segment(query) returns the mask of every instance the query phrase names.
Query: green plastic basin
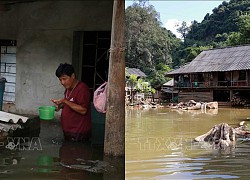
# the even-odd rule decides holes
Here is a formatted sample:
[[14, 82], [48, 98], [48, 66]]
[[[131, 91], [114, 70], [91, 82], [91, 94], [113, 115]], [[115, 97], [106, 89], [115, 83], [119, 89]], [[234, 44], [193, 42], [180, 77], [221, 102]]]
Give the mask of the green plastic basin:
[[40, 107], [39, 108], [39, 118], [43, 120], [53, 120], [54, 118], [55, 108], [56, 110], [55, 106], [42, 106]]

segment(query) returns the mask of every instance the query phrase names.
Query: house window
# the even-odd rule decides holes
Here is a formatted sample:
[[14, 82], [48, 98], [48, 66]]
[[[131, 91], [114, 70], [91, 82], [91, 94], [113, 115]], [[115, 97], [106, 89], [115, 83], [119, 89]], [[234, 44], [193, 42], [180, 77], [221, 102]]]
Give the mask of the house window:
[[225, 81], [225, 73], [223, 72], [219, 72], [218, 75], [218, 81]]
[[1, 48], [0, 55], [0, 67], [1, 65], [0, 71], [0, 75], [6, 79], [7, 81], [5, 84], [5, 89], [3, 99], [3, 101], [8, 102], [15, 102], [15, 94], [16, 74], [16, 41], [14, 40], [0, 40], [0, 50]]
[[72, 63], [76, 68], [76, 73], [82, 81], [86, 83], [89, 87], [91, 91], [92, 95], [93, 95], [94, 90], [98, 87], [103, 83], [108, 80], [109, 55], [109, 51], [111, 39], [111, 31], [74, 31], [73, 50], [73, 54]]
[[246, 80], [246, 71], [239, 71], [239, 80]]
[[198, 82], [204, 82], [204, 79], [203, 74], [198, 74]]

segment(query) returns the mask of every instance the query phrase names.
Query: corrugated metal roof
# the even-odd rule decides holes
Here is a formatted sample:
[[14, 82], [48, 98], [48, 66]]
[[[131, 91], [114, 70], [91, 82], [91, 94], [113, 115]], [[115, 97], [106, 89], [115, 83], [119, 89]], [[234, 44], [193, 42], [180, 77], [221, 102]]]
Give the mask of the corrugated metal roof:
[[25, 123], [28, 119], [28, 117], [21, 116], [10, 113], [5, 112], [1, 111], [0, 112], [0, 131], [9, 132], [10, 130], [14, 131], [19, 128], [21, 128], [23, 127], [19, 124], [16, 123]]
[[1, 131], [8, 132], [11, 130], [14, 131], [19, 128], [21, 128], [21, 125], [19, 124], [14, 124], [0, 123], [0, 131], [3, 132]]
[[246, 46], [226, 47], [228, 48], [207, 50], [202, 52], [192, 61], [190, 63], [168, 73], [165, 74], [167, 75], [182, 74], [204, 72], [216, 72], [223, 71], [244, 70], [249, 70], [250, 68], [250, 45], [244, 45]]
[[167, 82], [162, 85], [164, 86], [169, 86], [173, 87], [174, 85], [174, 79], [172, 79]]
[[126, 68], [126, 76], [131, 76], [129, 75], [133, 74], [140, 77], [146, 77], [145, 73], [140, 70], [141, 69], [133, 68]]
[[25, 123], [28, 119], [28, 117], [26, 117], [14, 114], [1, 111], [0, 112], [0, 121], [8, 122], [12, 123], [16, 123], [15, 124], [20, 122], [21, 123]]

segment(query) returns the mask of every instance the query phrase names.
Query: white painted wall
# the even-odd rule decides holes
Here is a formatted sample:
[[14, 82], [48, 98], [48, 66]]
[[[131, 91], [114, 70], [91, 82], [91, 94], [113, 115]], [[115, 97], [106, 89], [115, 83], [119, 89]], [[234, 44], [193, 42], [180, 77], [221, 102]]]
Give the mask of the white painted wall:
[[[0, 32], [0, 38], [11, 39], [17, 40], [17, 53], [16, 58], [17, 62], [16, 67], [16, 97], [15, 112], [25, 114], [38, 114], [37, 108], [42, 105], [52, 105], [49, 100], [51, 98], [58, 98], [63, 97], [64, 90], [55, 75], [55, 71], [59, 64], [65, 62], [72, 63], [73, 31], [92, 31], [111, 30], [112, 14], [112, 9], [113, 1], [46, 1], [42, 2], [23, 3], [12, 6], [11, 12], [0, 12], [0, 23], [3, 23]], [[17, 19], [17, 22], [13, 17], [14, 15]]]

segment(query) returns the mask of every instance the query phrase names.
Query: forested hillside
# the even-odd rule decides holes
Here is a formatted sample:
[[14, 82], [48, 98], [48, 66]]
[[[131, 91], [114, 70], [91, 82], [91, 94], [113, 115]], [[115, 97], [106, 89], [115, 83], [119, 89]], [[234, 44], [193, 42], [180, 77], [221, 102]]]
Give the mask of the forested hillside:
[[131, 6], [126, 9], [125, 24], [126, 55], [126, 66], [132, 68], [138, 68], [148, 75], [148, 79], [153, 86], [157, 86], [163, 82], [166, 82], [166, 78], [164, 75], [165, 72], [170, 70], [170, 66], [172, 63], [172, 56], [171, 52], [175, 51], [176, 48], [179, 47], [180, 39], [177, 39], [174, 34], [170, 31], [162, 27], [162, 25], [159, 19], [159, 15], [156, 11], [152, 5], [146, 5], [142, 0], [140, 3], [135, 3]]
[[204, 18], [199, 24], [195, 19], [192, 23], [190, 27], [188, 27], [186, 22], [183, 22], [181, 27], [177, 30], [182, 34], [183, 40], [179, 39], [171, 32], [163, 27], [160, 21], [158, 12], [150, 5], [146, 5], [145, 0], [140, 0], [139, 3], [135, 3], [126, 9], [125, 24], [126, 54], [126, 67], [132, 67], [139, 68], [147, 74], [152, 85], [155, 86], [162, 84], [168, 80], [164, 77], [164, 73], [172, 68], [177, 68], [182, 65], [193, 60], [200, 52], [207, 49], [237, 45], [250, 44], [250, 0], [231, 0], [228, 2], [224, 1], [217, 7], [212, 10], [213, 13], [204, 15]]
[[241, 15], [250, 15], [250, 1], [248, 0], [232, 0], [229, 2], [224, 1], [224, 2], [217, 7], [216, 7], [212, 10], [212, 14], [207, 13], [201, 23], [196, 23], [198, 22], [194, 21], [186, 37], [188, 39], [190, 39], [198, 41], [202, 41], [205, 43], [213, 42], [218, 42], [226, 40], [227, 36], [232, 32], [239, 32], [241, 27], [240, 20]]
[[185, 34], [183, 43], [182, 44], [177, 51], [174, 51], [173, 56], [173, 67], [177, 67], [181, 65], [194, 59], [202, 50], [221, 47], [249, 44], [250, 42], [250, 0], [231, 0], [228, 2], [224, 1], [217, 7], [212, 10], [213, 14], [206, 14], [204, 18], [200, 24], [195, 19], [190, 27], [186, 27], [186, 23], [181, 24], [183, 25], [178, 29], [181, 34]]

